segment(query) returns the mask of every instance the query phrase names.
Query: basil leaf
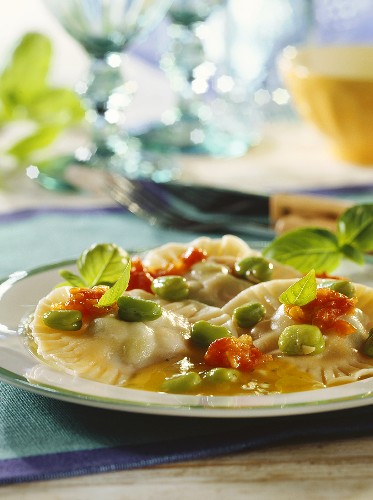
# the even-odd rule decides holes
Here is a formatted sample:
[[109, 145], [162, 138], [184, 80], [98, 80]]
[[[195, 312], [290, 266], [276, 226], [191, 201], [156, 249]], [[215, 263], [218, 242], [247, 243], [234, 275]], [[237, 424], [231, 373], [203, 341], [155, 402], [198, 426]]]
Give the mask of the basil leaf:
[[39, 127], [36, 132], [30, 135], [19, 141], [10, 148], [7, 152], [12, 155], [20, 159], [25, 160], [30, 154], [36, 150], [44, 148], [49, 145], [53, 143], [61, 131], [61, 126], [57, 125], [48, 125]]
[[280, 295], [279, 300], [283, 303], [287, 305], [291, 305], [302, 306], [309, 303], [316, 298], [317, 291], [317, 287], [315, 270], [313, 268], [308, 274], [292, 285]]
[[100, 299], [97, 305], [100, 307], [105, 307], [110, 306], [115, 303], [122, 294], [126, 289], [128, 285], [130, 278], [131, 266], [131, 262], [129, 259], [127, 265], [123, 273], [112, 287], [107, 290]]
[[50, 40], [44, 35], [37, 33], [28, 33], [23, 37], [13, 53], [11, 60], [4, 70], [0, 80], [0, 92], [3, 102], [8, 106], [13, 107], [16, 105], [26, 105], [31, 102], [42, 93], [46, 86], [46, 82], [52, 55], [52, 49]]
[[81, 278], [70, 271], [68, 270], [60, 270], [59, 273], [62, 277], [66, 280], [67, 284], [76, 287], [87, 287], [87, 283], [84, 282]]
[[338, 266], [342, 258], [342, 253], [339, 248], [337, 237], [331, 232], [325, 229], [317, 228], [300, 228], [284, 234], [278, 237], [264, 249], [263, 254], [268, 258], [273, 259], [281, 263], [292, 266], [302, 272], [307, 272], [311, 269], [315, 269], [316, 272], [331, 272]]
[[90, 287], [100, 284], [107, 284], [111, 285], [116, 282], [124, 271], [128, 263], [129, 257], [126, 251], [114, 244], [95, 244], [84, 251], [77, 261], [77, 266], [82, 277]]
[[64, 129], [81, 120], [84, 116], [84, 111], [81, 101], [75, 92], [69, 89], [51, 87], [48, 82], [48, 77], [52, 56], [52, 44], [47, 36], [37, 33], [27, 33], [21, 40], [15, 49], [8, 63], [0, 76], [0, 126], [15, 122], [28, 123], [32, 124], [34, 132], [26, 135], [22, 139], [0, 152], [0, 156], [5, 155], [13, 156], [17, 161], [15, 163], [19, 168], [35, 162], [34, 152], [47, 147], [52, 144]]
[[346, 210], [339, 218], [337, 228], [337, 235], [340, 245], [352, 245], [362, 251], [368, 251], [373, 250], [373, 204], [364, 204], [360, 205], [356, 205]]
[[364, 265], [364, 254], [359, 250], [353, 246], [351, 245], [344, 245], [341, 247], [341, 251], [346, 258], [360, 265]]
[[29, 117], [41, 123], [50, 123], [57, 124], [64, 127], [69, 126], [83, 119], [85, 111], [76, 93], [69, 89], [55, 88], [49, 88], [33, 103], [29, 105], [28, 112]]

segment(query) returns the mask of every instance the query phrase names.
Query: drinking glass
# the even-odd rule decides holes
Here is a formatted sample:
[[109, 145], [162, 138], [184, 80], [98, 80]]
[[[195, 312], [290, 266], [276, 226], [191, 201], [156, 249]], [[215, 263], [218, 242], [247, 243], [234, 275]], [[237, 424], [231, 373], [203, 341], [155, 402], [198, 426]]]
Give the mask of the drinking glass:
[[123, 54], [134, 41], [146, 36], [163, 18], [173, 0], [44, 0], [45, 4], [69, 34], [83, 46], [90, 58], [90, 68], [87, 80], [80, 85], [79, 91], [87, 105], [86, 116], [92, 131], [91, 144], [89, 148], [79, 148], [76, 154], [78, 160], [85, 165], [118, 169], [131, 176], [140, 176], [153, 177], [157, 180], [167, 180], [172, 174], [170, 164], [166, 161], [153, 160], [144, 156], [138, 140], [129, 136], [125, 125], [127, 110], [133, 96], [133, 86], [124, 79], [122, 67]]
[[163, 114], [159, 124], [149, 126], [140, 136], [144, 147], [161, 151], [174, 148], [185, 153], [207, 154], [219, 157], [231, 157], [243, 155], [250, 145], [258, 143], [259, 137], [259, 115], [254, 110], [246, 84], [233, 74], [230, 62], [230, 53], [231, 25], [226, 0], [174, 0], [168, 12], [170, 24], [168, 28], [169, 42], [168, 50], [161, 59], [160, 65], [168, 77], [176, 98], [176, 106]]

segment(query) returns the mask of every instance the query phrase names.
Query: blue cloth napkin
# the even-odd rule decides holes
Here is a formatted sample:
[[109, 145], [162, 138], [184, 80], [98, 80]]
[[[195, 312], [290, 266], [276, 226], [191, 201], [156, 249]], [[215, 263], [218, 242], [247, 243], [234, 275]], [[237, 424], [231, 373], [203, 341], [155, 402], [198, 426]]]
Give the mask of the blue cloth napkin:
[[[71, 404], [31, 393], [0, 382], [0, 484], [47, 479], [132, 468], [212, 456], [302, 440], [329, 439], [367, 435], [373, 431], [373, 406], [356, 409], [300, 416], [247, 419], [219, 419], [158, 416], [112, 411]], [[171, 241], [190, 241], [196, 234], [166, 230], [151, 226], [120, 209], [81, 210], [25, 211], [0, 217], [0, 275], [4, 276], [13, 271], [77, 257], [83, 249], [95, 242], [114, 242], [128, 249], [141, 249]]]

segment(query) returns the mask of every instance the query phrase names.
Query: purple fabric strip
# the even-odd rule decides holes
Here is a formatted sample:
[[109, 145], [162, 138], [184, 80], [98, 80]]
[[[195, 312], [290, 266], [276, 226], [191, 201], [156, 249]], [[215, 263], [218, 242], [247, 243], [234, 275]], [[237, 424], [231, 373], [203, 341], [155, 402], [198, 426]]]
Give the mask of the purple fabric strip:
[[52, 455], [46, 455], [7, 460], [0, 463], [0, 484], [30, 481], [43, 480], [118, 470], [125, 470], [181, 461], [191, 460], [225, 454], [244, 450], [257, 449], [267, 445], [279, 443], [289, 438], [289, 433], [280, 433], [275, 436], [267, 435], [252, 436], [249, 440], [245, 439], [239, 434], [233, 434], [186, 438], [176, 441], [112, 448], [60, 453]]
[[106, 207], [77, 207], [73, 208], [59, 207], [43, 207], [28, 209], [23, 209], [12, 212], [0, 214], [0, 223], [14, 222], [18, 220], [22, 220], [40, 215], [49, 214], [61, 214], [65, 215], [80, 214], [84, 215], [91, 214], [119, 214], [127, 211], [124, 207], [116, 206], [110, 206]]
[[7, 484], [19, 482], [44, 480], [119, 470], [125, 470], [174, 462], [205, 458], [236, 452], [258, 449], [283, 443], [304, 442], [316, 439], [330, 439], [370, 435], [373, 429], [372, 407], [368, 406], [363, 408], [302, 416], [258, 419], [249, 419], [246, 423], [227, 420], [226, 429], [235, 429], [208, 435], [179, 438], [171, 441], [70, 452], [34, 456], [0, 461], [0, 484]]
[[336, 196], [340, 197], [347, 196], [372, 195], [373, 199], [373, 185], [369, 184], [365, 185], [356, 185], [342, 186], [319, 188], [299, 189], [294, 192], [301, 194], [310, 194], [326, 196]]

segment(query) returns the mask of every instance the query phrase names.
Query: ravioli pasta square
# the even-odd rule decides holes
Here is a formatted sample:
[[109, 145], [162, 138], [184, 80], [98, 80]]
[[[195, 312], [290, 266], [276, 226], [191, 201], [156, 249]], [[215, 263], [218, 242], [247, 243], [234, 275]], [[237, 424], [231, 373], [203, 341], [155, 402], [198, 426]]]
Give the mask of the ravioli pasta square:
[[[363, 354], [363, 346], [367, 339], [369, 330], [373, 327], [373, 290], [363, 285], [355, 285], [357, 304], [353, 313], [342, 317], [356, 328], [356, 332], [345, 337], [341, 337], [335, 333], [326, 336], [325, 348], [322, 353], [311, 356], [286, 356], [287, 362], [308, 374], [314, 379], [326, 385], [355, 381], [364, 376], [373, 375], [373, 360]], [[295, 280], [277, 280], [259, 284], [239, 294], [222, 308], [225, 313], [230, 314], [240, 305], [253, 301], [263, 304], [266, 308], [266, 317], [250, 331], [255, 345], [264, 352], [269, 353], [277, 357], [284, 357], [279, 350], [278, 341], [280, 335], [286, 327], [295, 323], [285, 312], [285, 307], [279, 300], [280, 296]], [[319, 285], [323, 284], [327, 280], [319, 280]]]

